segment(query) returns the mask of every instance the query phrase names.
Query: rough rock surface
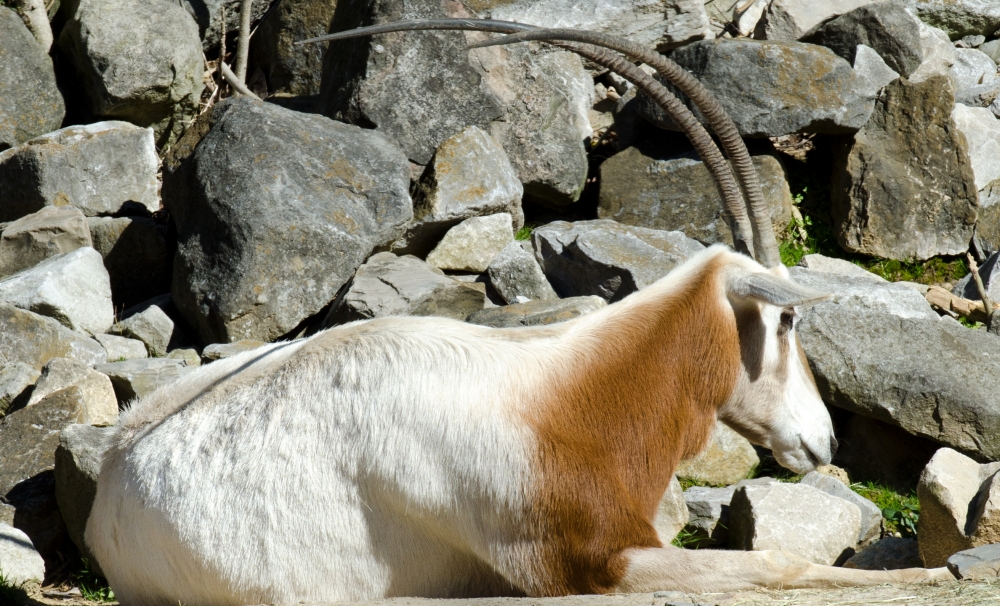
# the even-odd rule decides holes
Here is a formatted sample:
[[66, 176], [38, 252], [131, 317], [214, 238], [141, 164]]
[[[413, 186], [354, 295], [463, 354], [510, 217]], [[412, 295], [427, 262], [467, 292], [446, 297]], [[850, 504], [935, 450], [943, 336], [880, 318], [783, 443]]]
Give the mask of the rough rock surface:
[[975, 548], [961, 551], [949, 557], [946, 564], [949, 570], [957, 577], [961, 579], [996, 579], [1000, 574], [1000, 544], [988, 544]]
[[106, 362], [106, 352], [97, 342], [65, 327], [55, 320], [0, 302], [0, 333], [5, 336], [0, 341], [0, 368], [18, 361], [39, 370], [52, 358], [65, 357], [77, 360], [89, 366]]
[[681, 461], [675, 471], [676, 476], [692, 479], [714, 485], [731, 485], [743, 480], [761, 462], [751, 443], [720, 421], [717, 421], [711, 441], [701, 453], [694, 458]]
[[45, 562], [35, 549], [29, 537], [24, 533], [16, 528], [0, 523], [0, 570], [7, 582], [16, 587], [30, 580], [41, 582], [45, 575]]
[[[323, 60], [326, 44], [312, 44], [294, 47], [295, 42], [327, 34], [337, 5], [337, 1], [323, 0], [284, 0], [261, 22], [251, 41], [251, 51], [255, 64], [261, 67], [267, 79], [269, 92], [306, 98], [320, 94]], [[238, 9], [232, 13], [238, 15]]]
[[858, 272], [848, 272], [840, 266], [823, 265], [826, 271], [809, 269], [802, 267], [790, 268], [789, 272], [792, 279], [799, 284], [834, 295], [832, 300], [801, 311], [803, 319], [812, 314], [821, 316], [840, 308], [849, 309], [851, 313], [861, 316], [867, 314], [884, 314], [906, 319], [922, 319], [937, 322], [939, 317], [920, 293], [900, 283], [890, 283], [875, 275], [855, 266]]
[[561, 221], [554, 222], [534, 230], [532, 240], [539, 263], [555, 290], [563, 297], [597, 295], [610, 302], [614, 302], [657, 281], [689, 257], [703, 249], [702, 245], [678, 232], [668, 232], [624, 225], [608, 219], [570, 223]]
[[686, 529], [697, 542], [697, 547], [726, 546], [729, 542], [729, 520], [730, 504], [735, 491], [745, 486], [769, 485], [778, 481], [772, 478], [764, 477], [751, 480], [744, 480], [731, 486], [714, 488], [710, 487], [692, 487], [683, 492], [689, 513], [689, 521]]
[[209, 362], [230, 357], [265, 345], [263, 341], [249, 340], [242, 340], [234, 343], [218, 344], [213, 344], [206, 347], [202, 352], [203, 361]]
[[833, 477], [814, 471], [807, 474], [799, 483], [816, 488], [828, 494], [845, 500], [858, 506], [861, 516], [861, 525], [857, 541], [858, 545], [865, 546], [879, 539], [882, 529], [882, 513], [877, 505], [853, 491], [841, 481]]
[[853, 67], [858, 77], [862, 82], [861, 89], [866, 96], [876, 98], [881, 90], [890, 83], [898, 78], [899, 74], [890, 68], [876, 51], [865, 45], [857, 45], [854, 56]]
[[27, 403], [28, 406], [36, 405], [53, 393], [70, 388], [79, 389], [80, 413], [81, 422], [91, 425], [108, 426], [115, 425], [118, 419], [119, 408], [111, 382], [107, 376], [79, 362], [65, 358], [54, 358], [45, 365]]
[[499, 295], [509, 304], [524, 302], [520, 299], [540, 301], [556, 300], [558, 297], [542, 271], [534, 255], [518, 242], [509, 242], [490, 264], [487, 270], [490, 283]]
[[404, 236], [393, 245], [393, 251], [399, 254], [412, 254], [424, 257], [451, 227], [469, 218], [506, 212], [511, 215], [515, 232], [523, 226], [524, 220], [521, 204], [523, 188], [505, 152], [486, 132], [475, 126], [470, 126], [458, 134], [444, 141], [437, 149], [421, 180], [414, 198], [414, 217]]
[[[708, 169], [693, 153], [670, 157], [653, 150], [631, 147], [607, 159], [600, 167], [601, 181], [598, 215], [600, 219], [612, 219], [621, 223], [666, 231], [678, 230], [704, 244], [721, 243], [732, 245], [732, 234], [724, 215], [722, 199], [718, 187]], [[771, 221], [776, 233], [783, 233], [791, 218], [792, 199], [782, 164], [773, 156], [755, 156], [753, 161], [771, 216]]]
[[[212, 49], [219, 45], [220, 37], [223, 32], [233, 32], [239, 30], [240, 0], [176, 0], [176, 3], [183, 7], [197, 23], [198, 31], [206, 54]], [[252, 3], [251, 20], [253, 24], [257, 23], [269, 8], [270, 2], [257, 0]], [[221, 8], [225, 6], [225, 23], [223, 23]], [[325, 27], [329, 22], [328, 18], [324, 23], [324, 30], [320, 33], [327, 33]], [[336, 6], [336, 2], [330, 2], [331, 6], [330, 11]], [[251, 41], [255, 40], [260, 33], [259, 29]], [[305, 38], [294, 38], [298, 40]]]
[[168, 228], [151, 218], [141, 217], [92, 217], [87, 220], [94, 247], [102, 256], [111, 281], [112, 299], [117, 309], [128, 308], [169, 291], [172, 267], [173, 247], [168, 235]]
[[151, 130], [117, 120], [86, 125], [70, 126], [36, 138], [19, 147], [0, 153], [0, 221], [14, 220], [49, 206], [74, 205], [89, 216], [117, 213], [128, 202], [138, 203], [151, 213], [159, 208], [157, 172], [159, 163]]
[[964, 135], [977, 191], [983, 191], [995, 180], [1000, 179], [1000, 122], [988, 108], [970, 107], [957, 103], [952, 113], [952, 118], [956, 126]]
[[0, 418], [10, 409], [23, 407], [26, 403], [32, 388], [40, 375], [39, 371], [21, 362], [6, 363], [0, 369]]
[[498, 213], [492, 215], [467, 219], [449, 230], [426, 258], [428, 264], [443, 270], [462, 271], [476, 273], [484, 272], [507, 244], [514, 241], [514, 234], [511, 215], [507, 213]]
[[858, 45], [865, 45], [875, 50], [892, 70], [905, 77], [910, 76], [924, 60], [918, 20], [900, 4], [893, 2], [875, 2], [855, 9], [828, 22], [806, 37], [805, 41], [827, 47], [854, 64]]
[[949, 73], [957, 91], [956, 95], [962, 95], [964, 91], [983, 85], [994, 83], [997, 79], [997, 65], [995, 61], [984, 53], [976, 49], [956, 48], [955, 53], [955, 61]]
[[[974, 503], [974, 511], [970, 511], [970, 523], [966, 525], [968, 531], [971, 527], [973, 521], [975, 529], [970, 531], [973, 546], [996, 544], [1000, 543], [1000, 475], [994, 473], [982, 483]], [[993, 468], [981, 469], [980, 478]]]
[[911, 83], [920, 83], [931, 77], [941, 75], [950, 77], [951, 69], [956, 59], [955, 48], [946, 33], [939, 29], [930, 26], [921, 21], [919, 22], [921, 43], [924, 59], [921, 65], [909, 78]]
[[[743, 39], [718, 39], [688, 45], [672, 53], [671, 58], [694, 75], [714, 94], [733, 120], [741, 134], [748, 137], [773, 137], [796, 133], [846, 134], [855, 132], [865, 124], [872, 112], [872, 98], [866, 84], [845, 60], [824, 47], [796, 42], [778, 42]], [[671, 121], [647, 99], [640, 103], [640, 114], [655, 124], [667, 126]], [[682, 98], [691, 107], [690, 101]]]
[[1000, 28], [1000, 5], [990, 0], [905, 0], [907, 7], [912, 9], [926, 23], [944, 30], [953, 40], [968, 35], [983, 35], [989, 37]]
[[194, 117], [203, 87], [204, 60], [196, 22], [186, 11], [175, 3], [162, 0], [148, 0], [140, 5], [124, 0], [81, 0], [77, 9], [62, 30], [58, 46], [73, 59], [95, 116], [124, 120], [139, 126], [154, 128], [159, 146], [171, 142], [179, 135], [184, 121]]
[[60, 207], [48, 206], [40, 210], [10, 223], [4, 227], [0, 239], [0, 278], [31, 267], [52, 256], [70, 252], [85, 246], [92, 246], [92, 241], [86, 218], [80, 210], [71, 206]]
[[660, 501], [654, 523], [658, 535], [664, 545], [669, 544], [678, 533], [682, 529], [687, 525], [689, 518], [689, 513], [685, 502], [683, 489], [675, 475], [671, 480], [666, 491]]
[[550, 301], [532, 301], [490, 308], [475, 312], [467, 318], [468, 322], [496, 328], [509, 328], [521, 326], [530, 326], [545, 325], [564, 321], [587, 314], [607, 306], [606, 300], [596, 296], [582, 296]]
[[0, 151], [20, 144], [39, 135], [57, 129], [63, 120], [65, 113], [64, 101], [57, 87], [52, 61], [44, 49], [36, 40], [15, 11], [5, 6], [0, 6], [0, 40], [4, 41], [0, 48], [0, 122]]
[[897, 80], [886, 87], [869, 122], [854, 137], [853, 144], [844, 146], [835, 164], [832, 193], [832, 211], [838, 243], [847, 251], [895, 259], [925, 259], [939, 255], [959, 254], [967, 250], [977, 215], [977, 197], [973, 173], [964, 139], [951, 116], [954, 98], [950, 82], [942, 77], [935, 77], [918, 84]]
[[853, 556], [844, 563], [844, 568], [867, 570], [893, 570], [924, 567], [919, 554], [918, 544], [917, 540], [892, 537], [884, 537]]
[[833, 258], [818, 254], [809, 254], [803, 256], [797, 266], [811, 270], [812, 272], [831, 273], [849, 277], [868, 279], [883, 283], [888, 283], [884, 278], [868, 271], [857, 265], [843, 259]]
[[372, 251], [397, 239], [412, 216], [412, 204], [408, 194], [409, 165], [399, 150], [381, 135], [310, 114], [303, 114], [242, 98], [224, 101], [214, 107], [211, 129], [192, 154], [175, 170], [164, 173], [164, 202], [176, 221], [179, 241], [174, 263], [172, 294], [178, 310], [205, 343], [230, 342], [246, 338], [272, 340], [287, 333], [328, 304]]
[[83, 247], [71, 252], [49, 258], [32, 267], [0, 280], [0, 301], [30, 311], [54, 318], [69, 328], [80, 332], [105, 333], [114, 321], [110, 282], [99, 253], [89, 247]]
[[854, 504], [806, 485], [777, 483], [763, 486], [744, 486], [734, 493], [730, 506], [729, 524], [731, 548], [750, 550], [780, 549], [800, 556], [814, 563], [830, 565], [843, 561], [852, 555], [861, 526], [860, 510]]
[[872, 2], [872, 0], [828, 0], [820, 3], [810, 0], [773, 0], [757, 25], [755, 38], [759, 39], [792, 41], [800, 39], [819, 26], [836, 17]]
[[195, 368], [185, 365], [183, 361], [167, 358], [148, 358], [146, 359], [135, 359], [96, 365], [95, 370], [108, 375], [112, 382], [119, 405], [124, 405], [136, 398], [143, 397], [191, 372]]
[[160, 306], [152, 304], [141, 311], [127, 317], [112, 326], [108, 332], [137, 340], [145, 344], [150, 355], [154, 357], [162, 357], [166, 355], [172, 344], [176, 344], [181, 337], [180, 332], [174, 322]]
[[325, 322], [327, 326], [356, 320], [399, 315], [424, 316], [440, 316], [463, 320], [474, 312], [483, 309], [485, 297], [484, 293], [443, 274], [440, 270], [413, 256], [398, 257], [392, 253], [384, 252], [373, 256], [359, 268], [351, 285], [331, 310]]
[[100, 334], [94, 335], [94, 339], [106, 350], [108, 361], [123, 361], [131, 359], [140, 359], [148, 357], [148, 351], [145, 343], [139, 340], [110, 334]]
[[75, 424], [63, 428], [59, 437], [59, 445], [55, 452], [55, 497], [71, 540], [93, 566], [98, 561], [91, 555], [84, 541], [84, 533], [97, 488], [97, 480], [104, 452], [108, 446], [107, 441], [113, 429], [92, 426], [85, 424]]

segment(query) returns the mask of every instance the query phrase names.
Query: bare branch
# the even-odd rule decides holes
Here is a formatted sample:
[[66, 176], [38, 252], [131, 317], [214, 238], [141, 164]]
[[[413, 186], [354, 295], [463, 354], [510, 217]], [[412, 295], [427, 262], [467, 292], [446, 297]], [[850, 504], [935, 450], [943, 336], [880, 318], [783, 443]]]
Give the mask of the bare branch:
[[229, 83], [237, 93], [243, 96], [249, 97], [258, 101], [263, 101], [260, 98], [246, 87], [242, 80], [235, 75], [225, 62], [220, 62], [219, 67], [225, 81]]
[[47, 53], [53, 44], [53, 34], [46, 9], [44, 0], [20, 0], [17, 5], [18, 12], [29, 29], [38, 42], [45, 48]]
[[250, 28], [252, 12], [252, 0], [241, 0], [240, 13], [239, 37], [237, 43], [237, 48], [234, 69], [235, 75], [239, 80], [241, 84], [245, 83], [247, 69], [250, 35]]

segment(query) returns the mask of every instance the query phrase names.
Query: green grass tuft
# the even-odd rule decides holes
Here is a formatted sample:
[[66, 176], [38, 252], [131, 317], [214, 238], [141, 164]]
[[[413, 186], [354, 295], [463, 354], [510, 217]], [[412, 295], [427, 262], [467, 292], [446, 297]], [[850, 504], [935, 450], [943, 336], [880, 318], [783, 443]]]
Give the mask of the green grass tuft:
[[672, 545], [676, 547], [688, 549], [697, 549], [702, 541], [702, 539], [685, 528], [683, 528], [671, 542]]
[[15, 585], [13, 581], [6, 577], [1, 568], [0, 571], [0, 604], [23, 604], [27, 602], [28, 598], [27, 594], [20, 585]]
[[91, 570], [89, 563], [86, 559], [82, 559], [82, 569], [74, 575], [74, 580], [80, 590], [83, 597], [89, 601], [100, 602], [111, 602], [115, 601], [115, 596], [113, 591], [109, 586], [107, 580]]
[[533, 231], [535, 226], [526, 224], [525, 226], [518, 230], [515, 236], [515, 240], [520, 241], [525, 241], [529, 240]]
[[917, 534], [917, 524], [919, 520], [920, 511], [919, 502], [915, 492], [906, 495], [874, 482], [855, 483], [850, 486], [856, 493], [876, 504], [882, 511], [887, 533], [893, 533], [898, 532], [903, 538], [915, 538]]

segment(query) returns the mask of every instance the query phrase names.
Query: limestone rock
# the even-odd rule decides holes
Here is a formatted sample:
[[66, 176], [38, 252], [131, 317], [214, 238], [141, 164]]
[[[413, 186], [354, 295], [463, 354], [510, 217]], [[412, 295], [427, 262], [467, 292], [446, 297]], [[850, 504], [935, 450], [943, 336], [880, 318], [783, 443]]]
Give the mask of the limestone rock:
[[[982, 483], [973, 504], [975, 509], [970, 512], [971, 518], [966, 527], [974, 546], [980, 546], [1000, 543], [1000, 476], [994, 473]], [[980, 471], [980, 477], [988, 473], [989, 467], [985, 471], [981, 466]]]
[[744, 486], [734, 493], [730, 507], [729, 523], [731, 548], [750, 550], [778, 549], [798, 555], [814, 563], [832, 565], [851, 556], [861, 527], [861, 517], [858, 507], [854, 504], [806, 485], [777, 483], [763, 486]]
[[82, 247], [93, 246], [85, 217], [79, 209], [71, 206], [59, 207], [47, 206], [40, 210], [8, 224], [0, 235], [0, 277], [8, 276], [24, 269], [29, 268], [50, 257], [70, 252]]
[[[312, 97], [320, 94], [324, 50], [325, 44], [312, 44], [294, 47], [295, 42], [327, 34], [338, 3], [328, 0], [283, 0], [260, 23], [255, 34], [251, 39], [251, 53], [255, 64], [261, 67], [267, 80], [269, 92], [304, 97]], [[234, 3], [233, 16], [238, 15], [238, 3]], [[259, 6], [267, 6], [262, 1]]]
[[995, 62], [1000, 62], [1000, 39], [996, 40], [993, 40], [978, 47], [978, 50], [988, 55]]
[[778, 481], [772, 478], [764, 477], [750, 480], [744, 480], [731, 486], [714, 488], [697, 486], [689, 488], [683, 493], [689, 513], [689, 521], [686, 529], [697, 542], [698, 547], [726, 546], [729, 542], [729, 526], [730, 504], [735, 491], [745, 486], [769, 485]]
[[463, 320], [472, 313], [483, 308], [485, 297], [484, 293], [445, 275], [439, 270], [412, 256], [398, 257], [390, 252], [376, 254], [360, 267], [350, 287], [331, 311], [325, 322], [327, 326], [356, 320], [398, 315], [429, 316], [440, 316]]
[[21, 362], [14, 362], [0, 366], [0, 418], [9, 410], [15, 407], [20, 408], [27, 404], [27, 399], [31, 392], [30, 388], [34, 385], [40, 375], [39, 371]]
[[945, 32], [919, 21], [921, 45], [924, 59], [920, 67], [908, 77], [911, 83], [920, 83], [934, 76], [949, 76], [956, 59], [955, 48]]
[[853, 67], [859, 79], [862, 83], [861, 89], [866, 96], [876, 98], [883, 88], [899, 77], [898, 73], [891, 69], [876, 51], [865, 45], [857, 45], [854, 56]]
[[94, 335], [94, 339], [106, 350], [108, 361], [123, 361], [133, 359], [140, 359], [148, 357], [148, 352], [146, 344], [139, 340], [111, 334], [100, 334]]
[[689, 514], [684, 497], [684, 492], [676, 476], [673, 476], [666, 491], [660, 501], [654, 522], [654, 526], [661, 541], [665, 545], [669, 544], [676, 536], [680, 530], [686, 526], [689, 520]]
[[157, 173], [159, 163], [151, 130], [117, 120], [86, 125], [70, 126], [36, 138], [19, 147], [0, 153], [0, 221], [14, 220], [49, 206], [74, 205], [89, 216], [118, 213], [128, 201], [138, 203], [151, 213], [159, 208]]
[[[600, 167], [601, 181], [598, 218], [612, 219], [621, 223], [665, 231], [680, 231], [689, 237], [705, 244], [720, 243], [732, 244], [731, 230], [724, 216], [723, 202], [718, 187], [709, 171], [694, 153], [671, 157], [656, 150], [632, 147], [604, 161]], [[774, 156], [755, 156], [753, 161], [771, 216], [771, 221], [776, 233], [783, 233], [791, 218], [792, 198], [783, 167]]]
[[178, 348], [172, 350], [166, 355], [166, 359], [172, 360], [176, 360], [189, 367], [194, 367], [202, 365], [202, 357], [196, 349], [192, 348]]
[[65, 103], [57, 87], [52, 61], [45, 50], [36, 40], [15, 11], [5, 6], [0, 6], [0, 40], [4, 41], [0, 48], [0, 103], [0, 151], [20, 144], [39, 135], [59, 128], [65, 114]]
[[75, 424], [63, 428], [59, 437], [59, 445], [55, 452], [55, 496], [70, 538], [91, 566], [97, 565], [97, 559], [90, 554], [84, 540], [84, 532], [96, 493], [98, 476], [104, 454], [113, 428], [105, 428], [82, 424]]
[[964, 139], [951, 116], [954, 100], [950, 82], [942, 77], [934, 77], [918, 85], [900, 79], [888, 85], [868, 123], [855, 135], [853, 144], [843, 147], [835, 164], [832, 193], [832, 213], [839, 243], [847, 251], [895, 259], [924, 259], [943, 254], [959, 254], [967, 250], [977, 215], [977, 197], [972, 169]]
[[743, 480], [761, 462], [750, 442], [720, 421], [717, 421], [712, 438], [707, 447], [694, 458], [681, 461], [675, 472], [677, 476], [692, 479], [714, 485], [731, 485]]
[[65, 327], [55, 320], [0, 302], [0, 335], [4, 335], [0, 342], [0, 367], [19, 362], [39, 370], [50, 360], [57, 357], [65, 357], [74, 359], [88, 365], [100, 364], [106, 362], [106, 352], [97, 342]]
[[983, 52], [973, 49], [956, 48], [955, 53], [955, 62], [950, 70], [950, 74], [958, 95], [964, 91], [981, 85], [994, 83], [997, 79], [997, 65], [995, 61]]
[[518, 303], [520, 298], [536, 301], [556, 301], [558, 297], [546, 278], [533, 254], [529, 252], [517, 242], [509, 242], [493, 260], [490, 264], [487, 271], [492, 286], [508, 304]]
[[137, 398], [143, 397], [191, 372], [195, 368], [188, 366], [179, 360], [164, 358], [150, 358], [146, 359], [136, 359], [97, 365], [94, 369], [107, 375], [111, 380], [118, 401], [120, 406], [127, 404]]
[[980, 465], [973, 460], [949, 448], [942, 448], [936, 453], [922, 473], [917, 489], [921, 513], [918, 525], [918, 536], [921, 557], [926, 567], [937, 567], [945, 565], [952, 554], [973, 547], [972, 541], [967, 533], [969, 505], [976, 496], [982, 482], [986, 478], [980, 478]]
[[[221, 34], [238, 31], [240, 14], [240, 0], [177, 0], [177, 4], [184, 8], [197, 23], [198, 32], [202, 41], [202, 46], [206, 54], [219, 45]], [[268, 2], [257, 0], [251, 4], [251, 23], [256, 25], [272, 5]], [[323, 23], [323, 30], [321, 34], [327, 33], [326, 27], [330, 21], [328, 17]], [[225, 23], [222, 19], [222, 10], [225, 6]], [[330, 13], [336, 5], [335, 1], [331, 2]], [[260, 32], [259, 27], [252, 40], [256, 39]], [[294, 40], [300, 40], [305, 38], [294, 38]]]
[[856, 554], [846, 561], [843, 566], [845, 568], [865, 570], [896, 570], [910, 568], [918, 568], [923, 566], [920, 558], [917, 540], [891, 537], [885, 537]]
[[828, 494], [845, 500], [857, 506], [861, 515], [861, 522], [857, 542], [859, 546], [865, 546], [879, 539], [882, 531], [882, 512], [877, 505], [853, 491], [841, 481], [828, 475], [814, 471], [809, 473], [801, 480], [800, 484], [816, 488]]
[[176, 343], [180, 338], [174, 322], [158, 305], [151, 304], [141, 311], [129, 316], [112, 326], [109, 332], [143, 342], [152, 357], [161, 357], [165, 356], [172, 343]]
[[28, 406], [36, 405], [52, 394], [65, 389], [76, 388], [79, 392], [81, 422], [89, 425], [108, 426], [115, 425], [118, 419], [119, 408], [111, 382], [107, 376], [79, 362], [65, 358], [54, 358], [45, 365], [27, 403]]
[[213, 344], [208, 346], [203, 350], [202, 355], [204, 361], [209, 362], [230, 357], [265, 345], [263, 341], [249, 340], [242, 340], [234, 343], [220, 344]]
[[607, 306], [606, 300], [596, 296], [585, 296], [547, 301], [532, 301], [490, 308], [475, 312], [468, 317], [467, 322], [498, 328], [511, 328], [521, 326], [534, 326], [545, 325], [569, 320], [592, 312]]
[[178, 249], [174, 262], [172, 295], [178, 310], [205, 343], [230, 342], [248, 338], [269, 341], [282, 336], [325, 307], [372, 252], [397, 240], [413, 213], [409, 192], [409, 164], [396, 147], [379, 134], [310, 114], [304, 114], [238, 97], [215, 105], [211, 128], [191, 155], [174, 170], [164, 172], [164, 202], [178, 226]]
[[99, 253], [89, 247], [83, 247], [69, 253], [49, 258], [35, 266], [0, 280], [0, 301], [24, 309], [54, 318], [69, 328], [82, 332], [101, 333], [106, 332], [113, 322], [114, 314], [111, 298], [110, 282]]
[[116, 308], [128, 308], [161, 294], [169, 292], [172, 266], [172, 245], [168, 237], [168, 228], [151, 218], [141, 217], [92, 217], [87, 220], [94, 247], [102, 256], [111, 281], [112, 297]]
[[439, 269], [480, 273], [486, 271], [491, 263], [507, 244], [514, 241], [511, 215], [506, 212], [492, 215], [467, 219], [449, 230], [434, 249], [427, 256], [427, 263]]
[[77, 9], [63, 28], [59, 41], [60, 49], [71, 58], [81, 79], [93, 113], [97, 116], [128, 121], [138, 126], [154, 128], [158, 146], [173, 142], [180, 134], [184, 121], [195, 117], [203, 88], [204, 60], [196, 22], [186, 11], [175, 3], [163, 0], [151, 0], [138, 4], [123, 0], [81, 0]]
[[947, 559], [947, 568], [959, 579], [994, 579], [1000, 575], [1000, 544], [989, 544], [958, 552]]
[[907, 7], [915, 11], [920, 19], [931, 25], [943, 29], [953, 40], [968, 35], [979, 35], [990, 36], [1000, 29], [1000, 5], [990, 0], [905, 0]]
[[[791, 279], [804, 286], [833, 294], [834, 299], [800, 312], [804, 320], [808, 314], [824, 315], [829, 310], [844, 308], [859, 316], [868, 313], [883, 313], [901, 318], [931, 320], [936, 322], [939, 318], [921, 294], [902, 284], [888, 282], [856, 266], [857, 271], [848, 272], [842, 264], [832, 264], [828, 261], [820, 266], [822, 270], [807, 269], [802, 267], [789, 268]], [[811, 258], [809, 263], [816, 264], [816, 258]]]
[[441, 143], [422, 178], [414, 200], [414, 218], [402, 239], [393, 245], [393, 251], [400, 254], [426, 255], [450, 228], [469, 218], [506, 212], [511, 215], [515, 231], [521, 228], [524, 222], [521, 200], [523, 188], [505, 152], [488, 134], [474, 125]]
[[873, 280], [885, 284], [888, 283], [884, 278], [868, 271], [857, 265], [846, 260], [828, 257], [820, 254], [809, 254], [803, 256], [798, 265], [814, 272], [838, 274], [847, 277], [852, 277]]
[[858, 45], [865, 45], [875, 50], [892, 70], [905, 77], [910, 76], [924, 60], [918, 20], [900, 4], [893, 2], [875, 2], [854, 9], [824, 24], [804, 39], [804, 41], [825, 46], [854, 64]]
[[29, 537], [24, 533], [16, 528], [0, 523], [0, 567], [7, 582], [16, 587], [28, 581], [36, 581], [41, 583], [45, 575], [45, 562], [35, 549]]
[[702, 245], [678, 232], [668, 232], [624, 225], [608, 219], [570, 223], [561, 221], [554, 222], [534, 230], [532, 240], [539, 263], [556, 292], [564, 297], [596, 295], [610, 302], [614, 302], [657, 281], [689, 257], [703, 249]]
[[772, 0], [756, 28], [755, 38], [759, 39], [792, 41], [801, 39], [819, 26], [828, 21], [872, 2], [872, 0], [830, 0], [823, 2], [817, 2], [810, 0]]

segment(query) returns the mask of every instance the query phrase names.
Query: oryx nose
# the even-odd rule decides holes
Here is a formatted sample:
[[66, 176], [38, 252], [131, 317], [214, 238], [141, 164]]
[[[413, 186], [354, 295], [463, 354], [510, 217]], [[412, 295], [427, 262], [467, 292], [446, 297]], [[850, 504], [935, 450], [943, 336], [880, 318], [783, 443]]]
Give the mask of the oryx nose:
[[831, 459], [835, 455], [838, 449], [839, 443], [835, 437], [831, 436], [830, 439], [830, 447]]

